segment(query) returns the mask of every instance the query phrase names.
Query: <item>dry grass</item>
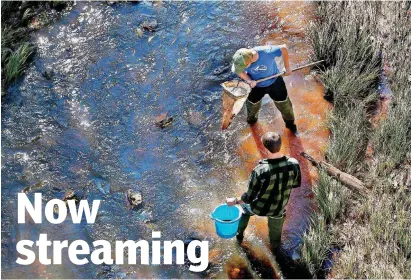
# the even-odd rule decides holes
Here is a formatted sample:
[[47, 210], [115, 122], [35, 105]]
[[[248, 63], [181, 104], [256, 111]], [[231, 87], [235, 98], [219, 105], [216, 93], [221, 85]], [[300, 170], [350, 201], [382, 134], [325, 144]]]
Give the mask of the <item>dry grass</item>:
[[[366, 179], [372, 189], [370, 195], [358, 203], [355, 197], [342, 194], [335, 195], [335, 184], [322, 173], [315, 193], [320, 212], [314, 215], [313, 223], [304, 238], [302, 248], [302, 259], [315, 277], [317, 277], [332, 242], [338, 241], [342, 246], [331, 276], [338, 278], [411, 278], [411, 186], [407, 186], [406, 175], [411, 169], [411, 94], [409, 65], [411, 65], [411, 29], [410, 2], [320, 2], [318, 6], [318, 20], [313, 26], [310, 33], [315, 57], [328, 60], [319, 73], [326, 89], [326, 95], [333, 97], [334, 109], [330, 114], [328, 124], [332, 133], [326, 156], [331, 163], [348, 172]], [[380, 122], [376, 128], [372, 128], [368, 123], [367, 109], [376, 99], [375, 91], [377, 79], [382, 68], [380, 54], [381, 49], [385, 62], [392, 68], [389, 78], [394, 95], [386, 118]], [[328, 227], [315, 225], [321, 216], [327, 217]], [[368, 144], [372, 147], [372, 160], [365, 159], [364, 155]]]

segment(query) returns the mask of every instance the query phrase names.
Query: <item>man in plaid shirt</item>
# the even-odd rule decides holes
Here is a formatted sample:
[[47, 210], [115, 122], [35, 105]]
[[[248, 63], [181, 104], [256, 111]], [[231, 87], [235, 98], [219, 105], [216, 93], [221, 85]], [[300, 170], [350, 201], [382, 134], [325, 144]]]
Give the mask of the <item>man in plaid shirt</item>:
[[271, 155], [266, 159], [261, 160], [252, 172], [249, 180], [248, 189], [240, 198], [227, 198], [227, 204], [230, 206], [237, 204], [241, 205], [245, 212], [242, 216], [239, 225], [237, 239], [241, 244], [244, 232], [252, 215], [264, 216], [268, 217], [269, 236], [271, 245], [273, 250], [277, 248], [281, 241], [281, 235], [283, 223], [285, 216], [285, 207], [289, 200], [292, 189], [301, 186], [301, 172], [299, 164], [296, 159], [284, 156], [280, 153], [281, 143], [281, 138], [279, 134], [274, 132], [268, 132], [262, 138], [263, 146], [270, 151]]

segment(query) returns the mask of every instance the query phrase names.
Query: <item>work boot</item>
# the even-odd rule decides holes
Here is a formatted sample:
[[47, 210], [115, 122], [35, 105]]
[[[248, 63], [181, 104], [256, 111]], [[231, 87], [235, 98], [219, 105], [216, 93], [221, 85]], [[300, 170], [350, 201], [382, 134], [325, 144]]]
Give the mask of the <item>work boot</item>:
[[246, 103], [247, 113], [247, 120], [248, 124], [253, 124], [257, 122], [258, 118], [258, 113], [261, 107], [262, 102], [261, 100], [256, 103], [254, 103], [250, 101], [247, 99]]
[[297, 127], [294, 122], [294, 120], [284, 120], [286, 128], [288, 128], [292, 133], [296, 135], [298, 134]]
[[240, 244], [243, 242], [244, 236], [239, 234], [236, 235], [236, 239], [239, 245]]
[[297, 133], [297, 128], [294, 122], [294, 116], [293, 109], [291, 101], [288, 96], [285, 100], [281, 101], [274, 101], [275, 105], [280, 112], [285, 123], [287, 128], [292, 132], [295, 134]]

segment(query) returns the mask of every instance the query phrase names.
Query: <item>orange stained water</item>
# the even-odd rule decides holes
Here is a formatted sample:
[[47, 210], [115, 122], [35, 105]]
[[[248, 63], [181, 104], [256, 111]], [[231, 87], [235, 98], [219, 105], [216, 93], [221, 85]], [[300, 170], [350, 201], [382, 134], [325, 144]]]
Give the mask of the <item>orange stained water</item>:
[[[293, 105], [296, 122], [299, 132], [299, 137], [295, 136], [286, 129], [280, 113], [267, 95], [263, 100], [263, 105], [259, 115], [259, 120], [256, 124], [246, 128], [242, 133], [241, 142], [239, 146], [238, 153], [244, 163], [243, 170], [237, 171], [237, 180], [246, 180], [251, 171], [260, 159], [267, 157], [267, 151], [263, 146], [260, 139], [265, 132], [272, 131], [279, 132], [282, 136], [282, 152], [286, 155], [296, 158], [300, 163], [302, 174], [302, 187], [293, 190], [287, 209], [287, 215], [283, 229], [283, 242], [287, 244], [297, 232], [301, 232], [308, 220], [311, 211], [313, 195], [311, 189], [317, 178], [317, 170], [299, 154], [304, 151], [317, 159], [322, 159], [327, 145], [329, 132], [325, 124], [326, 114], [331, 105], [323, 97], [323, 86], [311, 75], [309, 69], [304, 69], [284, 78]], [[291, 65], [293, 67], [311, 62], [310, 57], [310, 48], [303, 29], [314, 16], [315, 3], [307, 2], [274, 2], [270, 4], [274, 7], [275, 12], [283, 22], [282, 27], [276, 30], [261, 41], [261, 44], [287, 44], [289, 50]], [[268, 247], [268, 232], [266, 218], [254, 217], [250, 219], [250, 228], [246, 231], [246, 235], [254, 228], [253, 233], [260, 237]], [[239, 188], [237, 196], [246, 190]], [[236, 121], [246, 121], [240, 117]]]

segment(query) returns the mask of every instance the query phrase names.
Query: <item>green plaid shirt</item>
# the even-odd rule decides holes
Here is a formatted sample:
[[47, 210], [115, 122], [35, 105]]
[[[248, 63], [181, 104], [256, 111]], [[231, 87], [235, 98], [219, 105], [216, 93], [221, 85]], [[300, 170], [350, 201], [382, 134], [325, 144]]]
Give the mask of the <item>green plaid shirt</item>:
[[274, 159], [262, 159], [252, 172], [249, 181], [248, 190], [243, 194], [241, 198], [245, 203], [250, 204], [251, 209], [256, 215], [263, 216], [281, 216], [288, 201], [291, 193], [291, 189], [299, 187], [301, 184], [301, 171], [297, 159], [285, 157]]

